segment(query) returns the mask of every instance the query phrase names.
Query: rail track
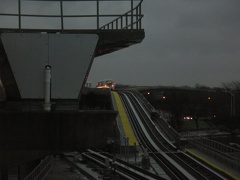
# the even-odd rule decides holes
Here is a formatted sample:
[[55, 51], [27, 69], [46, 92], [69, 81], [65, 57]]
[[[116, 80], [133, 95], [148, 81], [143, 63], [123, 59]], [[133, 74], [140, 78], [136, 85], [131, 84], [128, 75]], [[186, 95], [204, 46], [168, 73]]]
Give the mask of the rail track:
[[[91, 150], [89, 149], [82, 153], [81, 154], [81, 159], [71, 158], [68, 157], [68, 160], [71, 161], [71, 164], [76, 167], [79, 162], [83, 162], [87, 163], [89, 167], [91, 167], [101, 175], [102, 175], [102, 179], [110, 179], [114, 177], [118, 177], [120, 179], [136, 180], [137, 179], [160, 180], [164, 180], [165, 179], [155, 174], [143, 169], [139, 167], [122, 160], [114, 157], [111, 155], [107, 153]], [[90, 178], [93, 179], [95, 178]]]
[[131, 120], [133, 126], [141, 143], [144, 147], [148, 149], [149, 153], [168, 175], [172, 179], [229, 179], [233, 179], [225, 174], [221, 174], [217, 172], [210, 167], [200, 162], [178, 149], [177, 149], [175, 145], [161, 135], [157, 129], [154, 123], [149, 117], [148, 113], [146, 109], [144, 110], [142, 105], [132, 93], [128, 92], [124, 92], [119, 94], [120, 95], [128, 113]]
[[[130, 120], [138, 139], [139, 143], [144, 150], [147, 149], [149, 154], [165, 172], [170, 179], [175, 180], [197, 179], [201, 180], [222, 179], [233, 179], [225, 174], [221, 174], [202, 162], [197, 160], [178, 148], [174, 142], [166, 138], [160, 131], [155, 123], [151, 118], [150, 113], [151, 110], [146, 108], [146, 106], [141, 104], [143, 101], [138, 100], [134, 94], [129, 92], [121, 92], [120, 96], [128, 114]], [[161, 180], [165, 178], [152, 171], [148, 171], [137, 165], [130, 163], [118, 158], [109, 153], [95, 150], [87, 150], [81, 154], [81, 160], [76, 161], [76, 158], [72, 158], [71, 162], [73, 166], [77, 167], [77, 164], [81, 161], [86, 163], [99, 174], [98, 178], [107, 179], [115, 178], [120, 179], [157, 179]]]

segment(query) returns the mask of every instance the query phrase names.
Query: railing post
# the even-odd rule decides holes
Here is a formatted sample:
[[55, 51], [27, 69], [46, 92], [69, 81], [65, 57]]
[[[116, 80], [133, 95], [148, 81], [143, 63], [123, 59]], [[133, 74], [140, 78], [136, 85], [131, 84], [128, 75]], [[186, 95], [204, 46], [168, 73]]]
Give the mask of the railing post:
[[97, 30], [99, 30], [99, 0], [97, 0]]
[[138, 23], [139, 15], [139, 7], [137, 7], [136, 12], [136, 29], [139, 29], [139, 21]]
[[121, 15], [121, 30], [123, 27], [123, 19]]
[[133, 0], [131, 0], [131, 30], [133, 30]]
[[65, 29], [64, 28], [63, 21], [63, 5], [62, 0], [60, 0], [60, 4], [61, 18], [61, 30]]
[[21, 0], [18, 0], [18, 16], [19, 24], [18, 25], [20, 30], [21, 28]]
[[128, 14], [126, 14], [126, 29], [128, 29]]
[[[141, 16], [141, 5], [142, 1], [141, 0], [139, 7], [139, 13]], [[139, 21], [140, 27], [139, 26], [140, 30], [142, 26], [141, 24], [141, 20]]]

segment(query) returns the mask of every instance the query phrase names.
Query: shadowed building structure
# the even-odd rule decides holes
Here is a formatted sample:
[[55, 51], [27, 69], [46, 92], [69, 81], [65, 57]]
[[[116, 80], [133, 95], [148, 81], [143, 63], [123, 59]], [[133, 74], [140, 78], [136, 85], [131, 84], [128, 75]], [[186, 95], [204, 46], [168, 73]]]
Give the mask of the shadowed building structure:
[[[49, 3], [54, 2], [54, 6], [58, 9], [59, 14], [35, 14], [26, 12], [26, 2], [21, 0], [15, 0], [16, 12], [12, 13], [6, 13], [0, 12], [0, 16], [13, 24], [0, 28], [0, 75], [1, 83], [4, 93], [3, 101], [1, 101], [0, 124], [0, 161], [1, 175], [2, 179], [7, 179], [9, 170], [13, 167], [18, 167], [18, 177], [21, 179], [27, 174], [36, 161], [47, 155], [69, 149], [80, 149], [96, 147], [103, 148], [105, 143], [109, 137], [117, 139], [118, 135], [116, 128], [115, 118], [118, 114], [108, 105], [106, 109], [101, 110], [80, 110], [79, 104], [83, 88], [90, 70], [94, 57], [99, 56], [119, 50], [141, 42], [144, 38], [144, 31], [141, 25], [141, 20], [143, 16], [141, 12], [141, 7], [142, 1], [137, 1], [129, 0], [129, 11], [123, 14], [100, 14], [100, 5], [103, 0], [84, 0], [85, 3], [90, 2], [95, 4], [95, 14], [69, 14], [64, 12], [67, 8], [70, 2], [64, 1], [41, 1], [41, 3]], [[90, 29], [86, 28], [71, 28], [66, 26], [72, 18], [77, 18], [84, 22], [83, 19], [90, 18], [95, 18], [95, 27]], [[36, 22], [40, 19], [47, 22], [50, 18], [55, 20], [57, 25], [53, 27], [40, 27], [41, 23]], [[101, 19], [106, 18], [107, 16], [115, 19], [106, 24], [101, 26]], [[31, 3], [38, 5], [40, 1], [32, 1]], [[76, 3], [81, 3], [83, 0], [80, 0]]]

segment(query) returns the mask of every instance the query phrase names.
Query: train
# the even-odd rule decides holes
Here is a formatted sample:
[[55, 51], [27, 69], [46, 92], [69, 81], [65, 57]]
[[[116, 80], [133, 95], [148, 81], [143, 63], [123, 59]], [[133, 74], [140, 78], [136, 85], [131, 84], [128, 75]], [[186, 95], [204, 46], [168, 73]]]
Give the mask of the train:
[[113, 80], [109, 79], [105, 80], [103, 80], [98, 82], [96, 86], [96, 88], [108, 88], [112, 90], [116, 89], [115, 88], [115, 82]]
[[84, 86], [84, 87], [91, 88], [91, 86], [92, 86], [90, 82], [86, 82]]

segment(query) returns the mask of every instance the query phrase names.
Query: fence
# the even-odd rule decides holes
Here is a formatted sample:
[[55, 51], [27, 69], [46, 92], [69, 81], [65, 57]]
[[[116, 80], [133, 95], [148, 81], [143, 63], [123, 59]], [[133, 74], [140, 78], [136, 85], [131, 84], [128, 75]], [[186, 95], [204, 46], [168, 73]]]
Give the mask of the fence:
[[48, 156], [43, 160], [42, 161], [28, 176], [23, 179], [26, 180], [40, 180], [44, 179], [45, 176], [49, 173], [52, 168], [53, 164], [53, 156]]
[[188, 137], [187, 135], [189, 145], [190, 145], [199, 149], [201, 149], [207, 153], [208, 153], [218, 158], [228, 162], [240, 168], [240, 149], [234, 148], [221, 143], [207, 138], [205, 138], [193, 133], [188, 133]]
[[[75, 3], [79, 1], [79, 3], [83, 1], [91, 3], [90, 5], [86, 5], [86, 14], [80, 14], [83, 12], [79, 11], [78, 14], [69, 13], [67, 10], [67, 6], [70, 3], [65, 0], [50, 0], [44, 3], [54, 2], [55, 13], [51, 12], [47, 14], [41, 13], [37, 14], [29, 12], [24, 12], [31, 7], [26, 5], [27, 3], [24, 3], [24, 0], [16, 0], [16, 4], [14, 4], [16, 12], [12, 13], [5, 13], [0, 11], [0, 24], [7, 24], [3, 26], [5, 27], [0, 27], [0, 29], [17, 29], [21, 30], [26, 29], [57, 29], [62, 30], [76, 29], [113, 30], [141, 29], [141, 20], [143, 16], [141, 10], [141, 5], [143, 0], [124, 0], [130, 2], [131, 9], [127, 12], [123, 14], [106, 14], [100, 13], [101, 8], [100, 7], [101, 2], [106, 1], [106, 0], [74, 0]], [[109, 23], [105, 23], [106, 18], [116, 18]], [[120, 0], [108, 0], [108, 1], [114, 1], [116, 7], [117, 6], [116, 2], [124, 2]], [[2, 4], [2, 8], [9, 9]], [[93, 14], [92, 9], [93, 7], [96, 8]], [[33, 1], [30, 3], [38, 3], [40, 2]], [[137, 5], [132, 2], [138, 1]], [[100, 27], [100, 24], [104, 24], [107, 24]], [[74, 27], [77, 23], [78, 27]], [[87, 8], [90, 8], [88, 13]], [[40, 9], [42, 4], [39, 5]], [[26, 1], [29, 3], [31, 1]], [[71, 25], [69, 28], [69, 23]]]

